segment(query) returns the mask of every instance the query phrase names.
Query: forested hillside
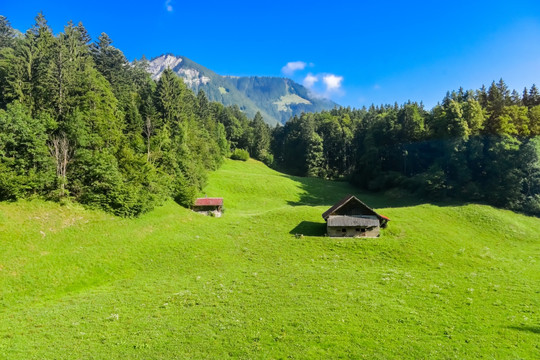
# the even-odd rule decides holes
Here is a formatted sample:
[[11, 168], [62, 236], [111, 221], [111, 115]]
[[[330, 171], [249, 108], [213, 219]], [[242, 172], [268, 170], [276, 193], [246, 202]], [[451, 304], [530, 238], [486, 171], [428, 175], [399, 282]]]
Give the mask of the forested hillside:
[[313, 114], [304, 114], [294, 118], [274, 132], [272, 148], [277, 166], [293, 174], [335, 179], [344, 178], [363, 188], [375, 191], [397, 188], [407, 190], [427, 199], [457, 198], [488, 203], [533, 214], [540, 214], [540, 94], [536, 86], [523, 90], [522, 95], [515, 91], [510, 92], [503, 80], [473, 92], [461, 90], [447, 94], [439, 105], [428, 111], [421, 104], [410, 102], [400, 106], [396, 104], [357, 110], [344, 108]]
[[59, 200], [70, 199], [124, 216], [133, 216], [149, 210], [170, 196], [181, 204], [188, 205], [205, 184], [207, 171], [216, 169], [231, 150], [238, 147], [248, 149], [254, 157], [271, 162], [269, 154], [270, 130], [258, 113], [252, 122], [237, 108], [209, 102], [202, 91], [196, 97], [170, 69], [165, 70], [157, 83], [150, 78], [145, 60], [130, 64], [119, 49], [112, 46], [112, 40], [104, 33], [93, 43], [82, 24], [68, 23], [60, 34], [54, 35], [43, 15], [39, 13], [33, 26], [23, 34], [14, 31], [5, 17], [0, 17], [0, 200], [11, 200], [33, 196]]

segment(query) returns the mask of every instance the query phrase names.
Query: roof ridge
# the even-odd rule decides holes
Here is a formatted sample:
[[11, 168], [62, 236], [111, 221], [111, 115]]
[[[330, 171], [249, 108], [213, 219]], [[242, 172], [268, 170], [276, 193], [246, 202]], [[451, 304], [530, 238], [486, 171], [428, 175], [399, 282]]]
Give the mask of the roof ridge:
[[335, 204], [329, 209], [322, 214], [323, 219], [327, 219], [329, 215], [330, 214], [346, 203], [353, 197], [355, 197], [354, 195], [350, 194], [349, 194], [343, 198]]

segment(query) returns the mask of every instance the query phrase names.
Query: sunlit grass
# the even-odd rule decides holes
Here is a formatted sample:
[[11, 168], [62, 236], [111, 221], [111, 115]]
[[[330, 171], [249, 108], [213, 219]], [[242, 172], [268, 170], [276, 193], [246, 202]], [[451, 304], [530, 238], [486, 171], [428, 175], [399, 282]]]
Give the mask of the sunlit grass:
[[[103, 358], [123, 359], [232, 358], [536, 358], [539, 354], [540, 311], [540, 220], [481, 205], [416, 204], [414, 200], [395, 200], [376, 194], [362, 194], [347, 184], [285, 176], [251, 160], [247, 163], [230, 161], [211, 176], [205, 194], [225, 197], [225, 214], [221, 219], [198, 215], [171, 202], [137, 219], [122, 219], [74, 205], [65, 206], [39, 201], [0, 204], [0, 358], [14, 359]], [[317, 233], [323, 225], [321, 213], [346, 193], [354, 193], [393, 220], [379, 239], [333, 239], [321, 236], [294, 237], [293, 233]]]

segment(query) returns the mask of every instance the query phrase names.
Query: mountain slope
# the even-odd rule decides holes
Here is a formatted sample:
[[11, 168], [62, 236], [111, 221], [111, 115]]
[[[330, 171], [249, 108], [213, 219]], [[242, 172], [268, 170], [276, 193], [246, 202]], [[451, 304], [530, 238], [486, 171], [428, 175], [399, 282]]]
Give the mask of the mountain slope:
[[194, 91], [204, 90], [210, 100], [219, 102], [225, 105], [237, 105], [252, 119], [258, 110], [262, 113], [264, 120], [270, 124], [283, 123], [293, 116], [305, 112], [313, 112], [331, 109], [338, 105], [330, 100], [314, 96], [303, 86], [289, 79], [276, 77], [244, 77], [222, 76], [185, 57], [169, 55], [160, 56], [151, 60], [149, 70], [153, 78], [157, 79], [164, 70], [169, 67], [176, 73], [183, 78], [185, 83]]
[[[380, 194], [361, 193], [346, 183], [287, 176], [254, 161], [242, 162], [227, 160], [221, 169], [210, 175], [207, 196], [224, 196], [226, 210], [222, 219], [198, 215], [171, 202], [136, 219], [124, 219], [72, 205], [62, 206], [41, 201], [0, 203], [0, 355], [6, 359], [65, 359], [94, 357], [114, 359], [197, 358], [317, 358], [418, 359], [431, 358], [537, 358], [540, 310], [538, 260], [540, 256], [540, 219], [480, 205], [420, 204], [414, 199], [393, 200]], [[324, 238], [323, 212], [346, 193], [352, 193], [393, 220], [378, 239]]]

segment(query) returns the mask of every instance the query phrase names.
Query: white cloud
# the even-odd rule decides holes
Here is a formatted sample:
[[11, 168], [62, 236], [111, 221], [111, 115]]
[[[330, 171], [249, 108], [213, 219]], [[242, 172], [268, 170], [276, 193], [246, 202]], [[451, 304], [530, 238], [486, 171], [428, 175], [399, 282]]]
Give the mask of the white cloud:
[[[303, 86], [309, 90], [312, 95], [321, 98], [330, 98], [336, 96], [343, 96], [345, 93], [341, 87], [345, 77], [329, 73], [316, 73], [310, 72], [303, 78], [302, 82]], [[290, 62], [281, 69], [282, 73], [288, 76], [293, 76], [295, 72], [314, 67], [314, 63], [308, 63], [301, 61], [296, 61], [294, 62]]]
[[328, 74], [323, 76], [323, 81], [326, 86], [326, 91], [327, 93], [338, 92], [341, 88], [341, 84], [343, 80], [343, 76], [337, 76], [333, 74]]
[[288, 62], [281, 70], [283, 74], [290, 76], [292, 76], [296, 71], [305, 69], [307, 65], [307, 63], [300, 61], [296, 61], [294, 62]]
[[310, 73], [304, 78], [303, 83], [303, 84], [306, 88], [311, 89], [313, 89], [312, 88], [316, 82], [320, 81], [319, 80], [318, 76], [316, 76], [311, 73]]
[[172, 1], [173, 0], [166, 0], [165, 3], [165, 7], [168, 12], [172, 12], [173, 10], [172, 3], [171, 5]]

